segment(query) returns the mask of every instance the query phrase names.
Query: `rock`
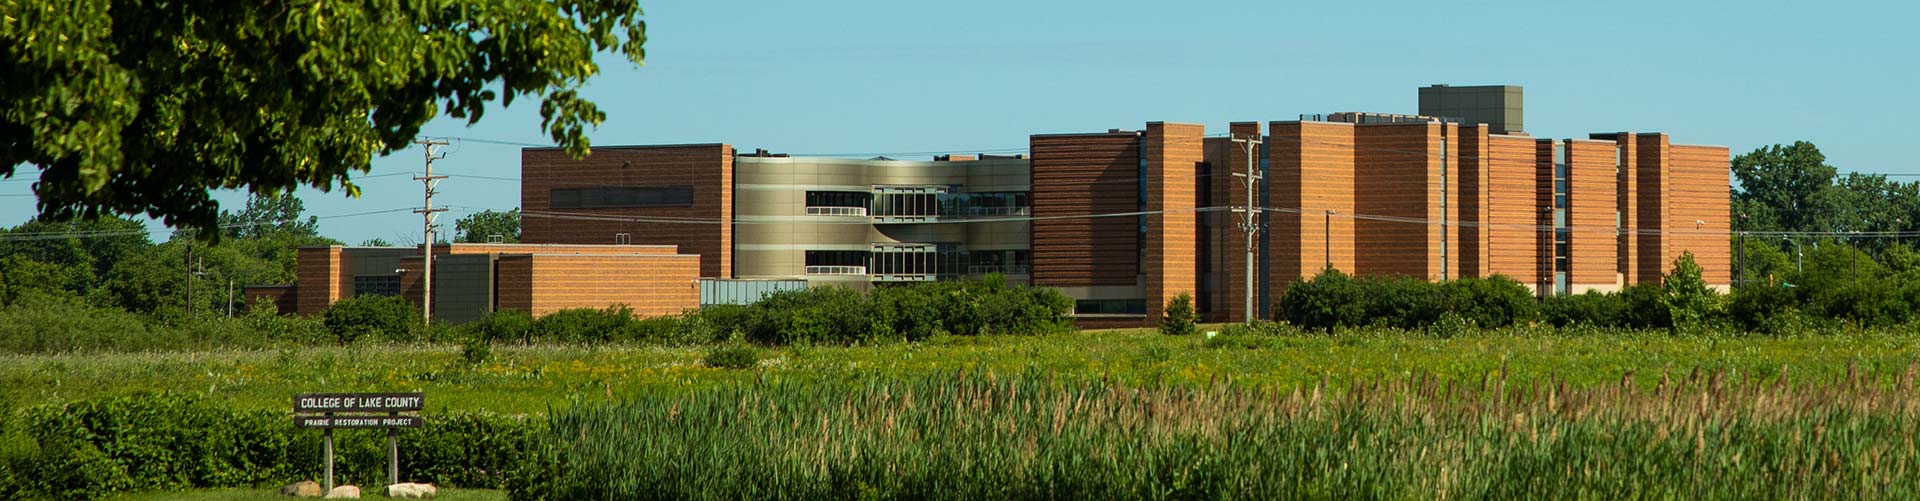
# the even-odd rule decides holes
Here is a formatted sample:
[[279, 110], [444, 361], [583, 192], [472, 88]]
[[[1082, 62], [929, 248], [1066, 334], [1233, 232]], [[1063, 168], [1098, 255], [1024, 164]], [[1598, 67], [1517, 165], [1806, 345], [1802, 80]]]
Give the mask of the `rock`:
[[361, 494], [360, 490], [357, 486], [351, 485], [344, 485], [336, 487], [324, 497], [327, 498], [360, 498]]
[[298, 497], [319, 497], [323, 494], [321, 491], [321, 487], [318, 483], [311, 481], [303, 481], [291, 484], [282, 488], [279, 492], [279, 496]]
[[433, 484], [413, 483], [400, 483], [387, 486], [387, 496], [393, 498], [434, 498], [437, 494], [437, 489]]

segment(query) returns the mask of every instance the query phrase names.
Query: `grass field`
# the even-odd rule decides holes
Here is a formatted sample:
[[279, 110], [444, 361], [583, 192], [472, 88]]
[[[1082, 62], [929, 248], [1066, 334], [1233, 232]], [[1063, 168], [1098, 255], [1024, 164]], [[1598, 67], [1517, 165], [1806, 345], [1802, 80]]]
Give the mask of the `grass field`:
[[484, 364], [463, 363], [458, 346], [363, 345], [272, 350], [54, 355], [0, 355], [0, 404], [13, 407], [161, 390], [202, 394], [246, 408], [287, 409], [293, 393], [321, 391], [425, 391], [429, 413], [454, 409], [536, 414], [576, 398], [597, 399], [641, 395], [669, 395], [746, 381], [858, 382], [892, 380], [955, 371], [1048, 374], [1069, 378], [1105, 379], [1135, 386], [1201, 386], [1226, 380], [1238, 387], [1294, 389], [1330, 380], [1336, 384], [1425, 373], [1441, 381], [1471, 382], [1502, 372], [1515, 384], [1556, 378], [1576, 387], [1621, 381], [1627, 375], [1642, 388], [1656, 385], [1663, 372], [1722, 371], [1737, 379], [1775, 379], [1784, 367], [1791, 380], [1829, 379], [1853, 370], [1886, 385], [1920, 357], [1920, 333], [1856, 333], [1797, 338], [1672, 336], [1664, 332], [1571, 334], [1517, 328], [1446, 340], [1389, 332], [1332, 336], [1275, 337], [1207, 343], [1202, 336], [1172, 337], [1139, 328], [1039, 337], [941, 337], [925, 343], [854, 347], [790, 347], [765, 350], [758, 371], [717, 369], [700, 366], [705, 348], [638, 346], [500, 346]]
[[[116, 501], [263, 501], [289, 499], [277, 495], [278, 489], [208, 489], [176, 492], [154, 492], [126, 495], [110, 498]], [[497, 490], [441, 488], [436, 499], [448, 501], [505, 501], [506, 494]], [[384, 497], [379, 493], [363, 491], [363, 497]]]

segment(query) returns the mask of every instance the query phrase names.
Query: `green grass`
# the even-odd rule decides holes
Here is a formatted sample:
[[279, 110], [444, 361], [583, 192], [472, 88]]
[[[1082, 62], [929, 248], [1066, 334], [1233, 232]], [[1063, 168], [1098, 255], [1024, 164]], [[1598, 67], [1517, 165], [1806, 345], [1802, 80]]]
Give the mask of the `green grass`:
[[926, 342], [860, 347], [783, 347], [764, 350], [757, 370], [710, 369], [701, 362], [708, 350], [698, 347], [618, 346], [498, 346], [484, 364], [463, 363], [458, 345], [367, 345], [266, 350], [60, 355], [0, 355], [0, 404], [13, 407], [156, 390], [196, 393], [250, 408], [286, 409], [294, 393], [318, 391], [426, 391], [428, 413], [455, 409], [537, 414], [576, 398], [598, 400], [637, 395], [667, 395], [749, 381], [861, 382], [965, 371], [1007, 374], [1038, 372], [1073, 378], [1107, 379], [1136, 386], [1200, 386], [1228, 379], [1238, 386], [1296, 389], [1326, 379], [1342, 381], [1400, 377], [1419, 371], [1444, 381], [1471, 382], [1503, 370], [1516, 383], [1558, 378], [1576, 386], [1618, 382], [1628, 373], [1640, 387], [1653, 387], [1664, 372], [1684, 374], [1696, 368], [1727, 371], [1737, 377], [1774, 378], [1784, 367], [1792, 380], [1830, 378], [1853, 369], [1886, 382], [1916, 360], [1920, 333], [1857, 332], [1795, 338], [1675, 336], [1664, 333], [1599, 332], [1570, 335], [1562, 331], [1513, 329], [1449, 339], [1426, 338], [1393, 331], [1367, 331], [1347, 335], [1255, 338], [1207, 344], [1201, 336], [1163, 336], [1147, 328], [1033, 337], [940, 337]]
[[798, 383], [747, 383], [682, 397], [643, 397], [558, 411], [531, 474], [507, 485], [514, 495], [540, 494], [569, 499], [925, 499], [1255, 499], [1288, 498], [1481, 499], [1554, 498], [1607, 499], [1912, 499], [1920, 495], [1920, 460], [1911, 437], [1920, 431], [1912, 371], [1900, 375], [1894, 391], [1849, 379], [1789, 383], [1705, 372], [1684, 375], [1650, 390], [1601, 384], [1578, 388], [1492, 379], [1485, 384], [1442, 382], [1423, 375], [1367, 381], [1344, 392], [1302, 391], [1275, 392], [1221, 383], [1196, 388], [1154, 387], [1026, 376], [944, 375], [844, 386]]
[[[118, 501], [159, 501], [163, 500], [196, 501], [221, 501], [284, 500], [289, 498], [276, 496], [279, 489], [211, 489], [169, 492], [153, 492], [125, 495], [109, 498]], [[505, 493], [497, 490], [473, 489], [439, 488], [437, 499], [451, 501], [499, 501], [507, 499]], [[363, 498], [384, 498], [384, 493], [371, 492], [363, 488]]]

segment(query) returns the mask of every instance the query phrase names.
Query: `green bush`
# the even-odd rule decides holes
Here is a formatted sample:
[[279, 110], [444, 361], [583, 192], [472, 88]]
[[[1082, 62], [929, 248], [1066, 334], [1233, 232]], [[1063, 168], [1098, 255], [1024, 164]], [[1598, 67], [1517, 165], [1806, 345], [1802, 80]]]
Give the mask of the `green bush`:
[[1728, 313], [1735, 326], [1749, 332], [1762, 332], [1778, 334], [1765, 327], [1775, 316], [1797, 314], [1799, 301], [1793, 288], [1764, 284], [1751, 284], [1736, 289], [1729, 300]]
[[1162, 334], [1173, 335], [1189, 335], [1194, 333], [1197, 320], [1191, 295], [1185, 293], [1181, 293], [1167, 303], [1159, 323], [1159, 330]]
[[1627, 322], [1627, 304], [1616, 295], [1590, 291], [1582, 294], [1562, 295], [1549, 296], [1541, 302], [1540, 309], [1542, 319], [1554, 326], [1563, 328], [1578, 325], [1583, 325], [1606, 328], [1625, 326]]
[[532, 323], [529, 336], [533, 339], [546, 342], [579, 343], [602, 343], [620, 340], [628, 333], [627, 327], [633, 318], [631, 309], [625, 306], [617, 306], [602, 309], [582, 308], [560, 310], [540, 317]]
[[489, 341], [500, 342], [518, 342], [523, 344], [531, 342], [534, 320], [528, 312], [517, 310], [496, 310], [483, 315], [480, 319], [467, 326], [476, 336]]
[[1486, 279], [1468, 278], [1438, 284], [1408, 277], [1351, 277], [1338, 270], [1328, 269], [1312, 279], [1295, 283], [1288, 287], [1279, 304], [1282, 319], [1307, 328], [1328, 329], [1339, 326], [1352, 327], [1375, 326], [1412, 330], [1426, 329], [1450, 312], [1481, 328], [1495, 328], [1532, 320], [1536, 313], [1535, 301], [1526, 287], [1502, 275]]
[[715, 347], [708, 352], [703, 359], [703, 364], [709, 367], [733, 369], [749, 369], [757, 366], [759, 359], [759, 351], [744, 343], [735, 342]]
[[1858, 284], [1840, 285], [1815, 293], [1811, 299], [1810, 310], [1828, 318], [1849, 322], [1855, 325], [1867, 327], [1896, 325], [1908, 321], [1910, 306], [1902, 295], [1902, 291], [1890, 284], [1883, 284], [1876, 280]]
[[1537, 314], [1538, 305], [1533, 293], [1522, 284], [1504, 275], [1497, 275], [1487, 278], [1468, 278], [1449, 281], [1441, 284], [1446, 297], [1447, 309], [1483, 329], [1490, 329], [1525, 323], [1534, 319]]
[[325, 325], [339, 343], [345, 344], [360, 340], [399, 341], [415, 341], [423, 331], [421, 314], [416, 306], [402, 298], [394, 296], [369, 295], [345, 299], [335, 302], [323, 315]]
[[1368, 320], [1370, 300], [1366, 286], [1338, 269], [1329, 268], [1309, 280], [1298, 281], [1288, 286], [1281, 297], [1279, 307], [1281, 317], [1290, 323], [1307, 328], [1324, 330], [1339, 326], [1364, 325]]
[[[197, 395], [145, 393], [28, 408], [1, 420], [15, 425], [0, 425], [0, 498], [56, 498], [89, 499], [140, 491], [279, 485], [320, 476], [320, 431], [293, 428], [285, 411], [239, 410]], [[456, 412], [425, 415], [425, 427], [400, 431], [401, 469], [409, 480], [464, 487], [498, 488], [525, 454], [531, 428], [523, 418]], [[377, 484], [385, 480], [386, 452], [384, 433], [379, 431], [336, 430], [336, 473], [341, 483]]]

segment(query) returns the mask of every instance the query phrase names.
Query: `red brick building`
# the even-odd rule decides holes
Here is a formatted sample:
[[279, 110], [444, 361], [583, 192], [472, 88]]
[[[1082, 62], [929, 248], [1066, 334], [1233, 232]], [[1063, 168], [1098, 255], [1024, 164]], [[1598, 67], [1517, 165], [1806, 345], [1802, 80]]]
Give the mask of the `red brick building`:
[[[1711, 285], [1730, 283], [1728, 149], [1674, 144], [1663, 134], [1609, 132], [1578, 139], [1537, 139], [1524, 133], [1518, 86], [1421, 88], [1421, 114], [1336, 113], [1283, 121], [1231, 123], [1225, 133], [1209, 134], [1202, 125], [1149, 122], [1140, 131], [1031, 135], [1027, 156], [949, 155], [928, 160], [801, 158], [716, 144], [599, 147], [579, 161], [549, 147], [522, 150], [522, 246], [436, 246], [436, 310], [450, 320], [500, 308], [546, 313], [561, 308], [626, 304], [645, 314], [669, 313], [700, 306], [700, 278], [719, 280], [792, 280], [865, 289], [889, 284], [1001, 274], [1013, 281], [1059, 289], [1076, 300], [1076, 314], [1084, 326], [1151, 325], [1168, 299], [1191, 293], [1207, 320], [1244, 319], [1249, 246], [1236, 209], [1247, 205], [1250, 156], [1259, 235], [1251, 247], [1256, 316], [1264, 317], [1288, 284], [1330, 267], [1362, 275], [1395, 275], [1434, 280], [1505, 275], [1545, 294], [1614, 290], [1656, 280], [1682, 252], [1693, 252]], [[298, 286], [250, 289], [250, 293], [309, 314], [356, 293], [393, 293], [418, 301], [418, 249], [335, 248], [303, 249]]]

